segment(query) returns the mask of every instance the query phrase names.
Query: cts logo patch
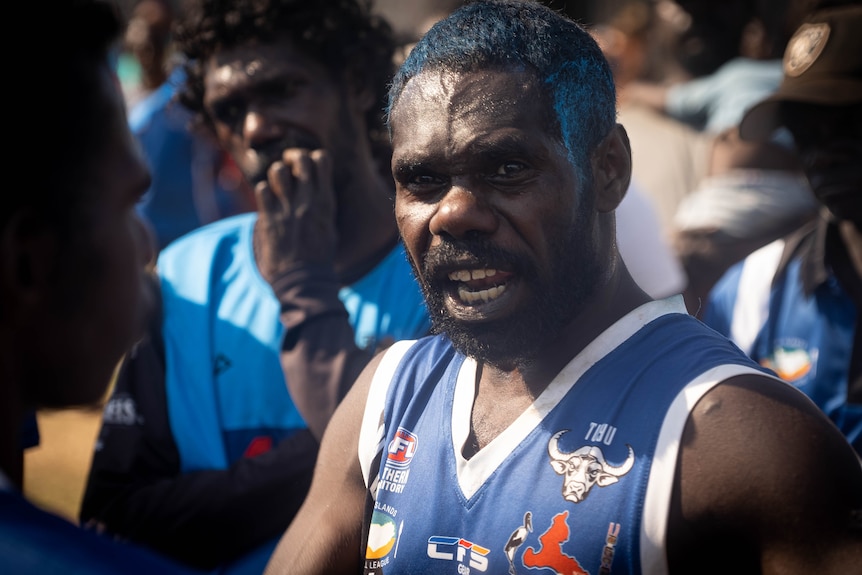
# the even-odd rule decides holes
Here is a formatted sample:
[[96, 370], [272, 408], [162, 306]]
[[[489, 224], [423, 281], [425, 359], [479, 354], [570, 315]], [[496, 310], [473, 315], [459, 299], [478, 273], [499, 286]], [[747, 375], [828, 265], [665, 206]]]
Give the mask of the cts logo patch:
[[418, 438], [411, 432], [403, 428], [399, 428], [396, 432], [394, 437], [390, 442], [388, 446], [387, 465], [400, 468], [407, 467], [414, 456], [418, 445]]
[[[460, 563], [458, 573], [464, 573], [465, 559], [469, 568], [483, 572], [487, 570], [488, 564], [487, 554], [490, 550], [458, 537], [433, 536], [428, 539], [427, 554], [429, 558], [450, 561], [456, 561]], [[465, 573], [470, 573], [468, 568]]]

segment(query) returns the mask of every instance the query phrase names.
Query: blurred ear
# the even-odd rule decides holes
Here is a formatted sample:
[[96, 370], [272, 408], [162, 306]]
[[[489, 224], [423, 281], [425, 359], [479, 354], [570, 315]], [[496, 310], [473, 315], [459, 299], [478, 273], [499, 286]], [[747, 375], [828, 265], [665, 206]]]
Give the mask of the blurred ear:
[[603, 213], [611, 212], [620, 204], [630, 184], [632, 164], [629, 140], [624, 128], [620, 124], [616, 125], [594, 151], [591, 159], [597, 210]]
[[58, 239], [55, 232], [43, 219], [29, 210], [21, 210], [11, 217], [0, 237], [0, 256], [2, 263], [0, 267], [0, 286], [2, 286], [3, 308], [13, 311], [22, 307], [39, 306], [46, 304], [51, 292], [52, 284], [56, 279], [58, 248]]

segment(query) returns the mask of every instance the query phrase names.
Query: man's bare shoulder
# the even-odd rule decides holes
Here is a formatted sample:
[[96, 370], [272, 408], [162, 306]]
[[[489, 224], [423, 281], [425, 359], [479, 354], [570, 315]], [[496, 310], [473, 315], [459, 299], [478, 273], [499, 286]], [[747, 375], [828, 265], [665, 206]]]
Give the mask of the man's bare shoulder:
[[753, 572], [803, 572], [807, 569], [827, 572], [862, 558], [862, 532], [859, 527], [859, 514], [862, 509], [862, 467], [852, 448], [828, 418], [803, 394], [789, 384], [765, 376], [747, 375], [729, 379], [703, 396], [689, 416], [681, 442], [669, 521], [668, 552], [670, 567], [694, 568], [703, 573], [725, 571], [735, 564], [745, 573], [749, 564]]
[[367, 494], [358, 453], [362, 426], [372, 382], [388, 350], [380, 352], [369, 362], [336, 410], [323, 436], [314, 477], [309, 493], [299, 512], [274, 551], [266, 570], [266, 575], [275, 575], [285, 573], [319, 574], [354, 573], [359, 569], [362, 521]]

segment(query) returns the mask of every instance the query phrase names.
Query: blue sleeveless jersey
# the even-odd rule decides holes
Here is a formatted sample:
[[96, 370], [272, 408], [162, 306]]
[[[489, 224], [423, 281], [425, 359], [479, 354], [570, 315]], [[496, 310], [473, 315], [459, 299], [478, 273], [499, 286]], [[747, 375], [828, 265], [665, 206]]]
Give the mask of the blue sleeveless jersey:
[[[280, 320], [280, 304], [255, 264], [252, 237], [256, 214], [243, 214], [205, 226], [173, 243], [159, 255], [158, 266], [164, 310], [163, 332], [166, 358], [166, 387], [169, 418], [183, 473], [203, 469], [224, 469], [253, 449], [265, 449], [307, 426], [287, 391], [279, 357], [284, 330]], [[347, 310], [360, 349], [387, 336], [396, 340], [415, 338], [428, 333], [430, 324], [420, 291], [400, 244], [378, 266], [352, 285], [342, 288], [339, 295]]]
[[367, 526], [365, 574], [478, 573], [500, 574], [555, 573], [665, 573], [665, 530], [679, 440], [690, 410], [701, 396], [719, 382], [736, 374], [764, 372], [726, 339], [688, 315], [680, 297], [645, 304], [617, 322], [571, 360], [530, 407], [489, 444], [467, 461], [460, 450], [467, 440], [476, 379], [476, 362], [456, 352], [445, 337], [437, 336], [396, 344], [387, 354], [373, 378], [360, 437], [359, 457], [366, 482], [375, 500], [373, 514]]
[[20, 493], [4, 488], [2, 472], [0, 472], [0, 573], [7, 575], [115, 575], [121, 573], [125, 575], [192, 575], [199, 572], [186, 568], [142, 547], [129, 543], [121, 543], [111, 538], [81, 529], [67, 520], [38, 508], [23, 497]]
[[849, 373], [852, 360], [858, 310], [851, 297], [842, 287], [835, 275], [831, 274], [810, 293], [806, 293], [802, 280], [803, 260], [798, 256], [792, 258], [781, 273], [776, 275], [785, 247], [784, 241], [779, 240], [756, 251], [728, 270], [711, 292], [703, 319], [705, 323], [729, 337], [757, 362], [768, 367], [810, 397], [841, 431], [857, 452], [862, 454], [862, 406], [848, 401]]

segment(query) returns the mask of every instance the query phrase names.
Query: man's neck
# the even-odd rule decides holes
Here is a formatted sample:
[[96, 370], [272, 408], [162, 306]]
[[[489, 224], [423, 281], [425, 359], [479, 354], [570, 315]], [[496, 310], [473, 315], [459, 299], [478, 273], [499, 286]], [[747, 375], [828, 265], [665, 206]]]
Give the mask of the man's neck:
[[498, 369], [492, 366], [485, 366], [483, 380], [492, 386], [496, 382], [511, 381], [514, 372], [518, 373], [527, 388], [536, 398], [566, 365], [604, 331], [634, 309], [651, 300], [633, 280], [619, 259], [620, 264], [604, 285], [598, 288], [592, 302], [585, 306], [583, 312], [565, 326], [557, 336], [550, 338], [541, 355], [522, 367], [507, 371]]
[[638, 286], [624, 268], [620, 267], [603, 289], [598, 290], [598, 296], [595, 302], [566, 327], [559, 336], [550, 340], [541, 355], [527, 365], [510, 368], [482, 364], [478, 366], [475, 398], [471, 414], [471, 428], [467, 443], [462, 448], [462, 454], [466, 459], [471, 457], [501, 433], [536, 400], [565, 366], [599, 335], [632, 310], [651, 300]]

